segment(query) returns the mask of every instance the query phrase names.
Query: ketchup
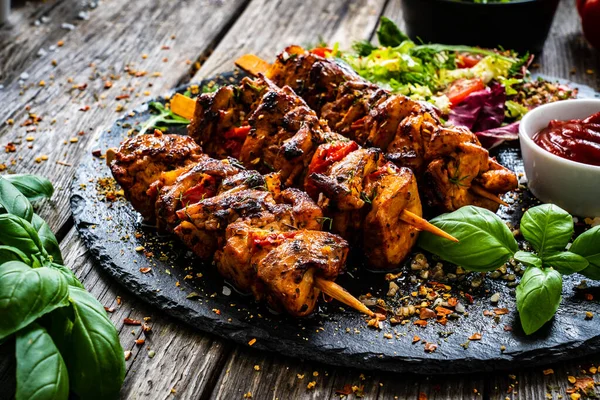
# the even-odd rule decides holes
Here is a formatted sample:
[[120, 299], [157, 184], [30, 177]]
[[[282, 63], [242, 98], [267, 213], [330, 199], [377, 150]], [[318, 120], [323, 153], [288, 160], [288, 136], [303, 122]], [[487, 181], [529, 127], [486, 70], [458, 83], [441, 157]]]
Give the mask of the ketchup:
[[582, 120], [569, 120], [565, 121], [553, 120], [549, 123], [547, 127], [534, 134], [533, 141], [542, 148], [560, 157], [585, 164], [600, 166], [600, 112]]

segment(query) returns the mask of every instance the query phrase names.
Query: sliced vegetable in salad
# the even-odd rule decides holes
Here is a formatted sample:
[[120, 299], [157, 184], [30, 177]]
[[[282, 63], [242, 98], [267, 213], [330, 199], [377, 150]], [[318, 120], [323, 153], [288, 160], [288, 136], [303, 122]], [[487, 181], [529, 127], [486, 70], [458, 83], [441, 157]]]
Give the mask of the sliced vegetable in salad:
[[380, 44], [379, 48], [366, 41], [354, 43], [353, 50], [346, 52], [333, 50], [332, 54], [347, 63], [362, 77], [387, 88], [393, 92], [405, 95], [415, 100], [427, 101], [435, 105], [451, 125], [464, 126], [476, 132], [486, 147], [493, 147], [507, 140], [517, 139], [518, 122], [528, 110], [544, 103], [576, 97], [577, 90], [541, 79], [532, 79], [528, 70], [533, 58], [528, 53], [522, 56], [511, 50], [489, 49], [456, 45], [430, 44], [418, 44], [412, 41], [388, 18], [382, 17], [377, 34]]

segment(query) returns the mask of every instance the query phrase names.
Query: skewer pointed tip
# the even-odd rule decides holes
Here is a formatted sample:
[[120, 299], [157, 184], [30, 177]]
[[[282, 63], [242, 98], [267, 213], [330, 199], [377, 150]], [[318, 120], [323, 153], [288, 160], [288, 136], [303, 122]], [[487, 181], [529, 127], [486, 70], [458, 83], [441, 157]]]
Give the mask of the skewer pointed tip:
[[324, 279], [319, 277], [315, 277], [314, 280], [316, 287], [326, 294], [339, 301], [371, 317], [375, 317], [375, 313], [369, 309], [361, 302], [357, 298], [353, 296], [342, 287], [334, 282], [329, 280]]
[[407, 210], [404, 210], [401, 215], [400, 218], [402, 221], [415, 227], [423, 231], [427, 231], [435, 235], [445, 238], [454, 242], [458, 242], [458, 239], [439, 228], [429, 222], [421, 217]]

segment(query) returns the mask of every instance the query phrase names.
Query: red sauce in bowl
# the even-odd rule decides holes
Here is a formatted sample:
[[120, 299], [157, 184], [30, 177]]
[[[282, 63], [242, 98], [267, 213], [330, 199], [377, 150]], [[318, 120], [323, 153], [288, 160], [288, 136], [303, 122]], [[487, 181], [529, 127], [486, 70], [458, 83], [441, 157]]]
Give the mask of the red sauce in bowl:
[[547, 127], [536, 133], [533, 137], [533, 141], [542, 148], [551, 153], [566, 159], [590, 165], [600, 166], [600, 112], [582, 120], [569, 120], [565, 121], [553, 120], [549, 123]]

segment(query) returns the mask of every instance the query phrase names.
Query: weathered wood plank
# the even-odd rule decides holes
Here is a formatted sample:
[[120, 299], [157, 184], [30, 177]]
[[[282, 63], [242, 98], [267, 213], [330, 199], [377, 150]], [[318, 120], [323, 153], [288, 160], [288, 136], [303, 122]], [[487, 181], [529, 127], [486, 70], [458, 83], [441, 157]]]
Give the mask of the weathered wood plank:
[[217, 73], [233, 69], [233, 60], [246, 53], [251, 52], [270, 60], [286, 46], [291, 44], [314, 45], [323, 37], [330, 45], [338, 41], [342, 47], [348, 47], [353, 39], [369, 37], [377, 23], [385, 2], [384, 0], [357, 0], [349, 1], [337, 0], [327, 1], [311, 0], [294, 2], [279, 0], [274, 1], [258, 0], [250, 4], [195, 76], [194, 80], [212, 76]]
[[[179, 82], [188, 78], [196, 58], [205, 53], [220, 39], [229, 25], [244, 8], [246, 0], [177, 2], [162, 0], [139, 2], [105, 1], [89, 13], [89, 20], [69, 21], [77, 24], [75, 30], [69, 31], [60, 27], [65, 18], [72, 18], [74, 12], [80, 9], [80, 1], [64, 0], [50, 12], [58, 12], [66, 7], [70, 10], [65, 16], [52, 14], [52, 18], [42, 32], [51, 42], [40, 42], [36, 26], [19, 34], [19, 42], [29, 51], [36, 51], [33, 46], [44, 47], [60, 38], [64, 42], [63, 46], [43, 57], [27, 57], [18, 65], [23, 67], [7, 81], [0, 97], [0, 164], [7, 165], [10, 171], [36, 173], [52, 178], [58, 192], [39, 211], [55, 231], [69, 219], [68, 188], [75, 167], [96, 134], [108, 126], [124, 112], [170, 90]], [[44, 118], [32, 132], [32, 126], [21, 126], [28, 118], [28, 111]], [[17, 151], [8, 153], [3, 150], [8, 143], [15, 143]], [[21, 86], [17, 79], [24, 72], [30, 76]], [[47, 161], [35, 162], [36, 157], [47, 156]], [[13, 63], [0, 66], [13, 69]], [[117, 101], [117, 95], [130, 97]], [[8, 119], [14, 120], [14, 125], [5, 124]]]

